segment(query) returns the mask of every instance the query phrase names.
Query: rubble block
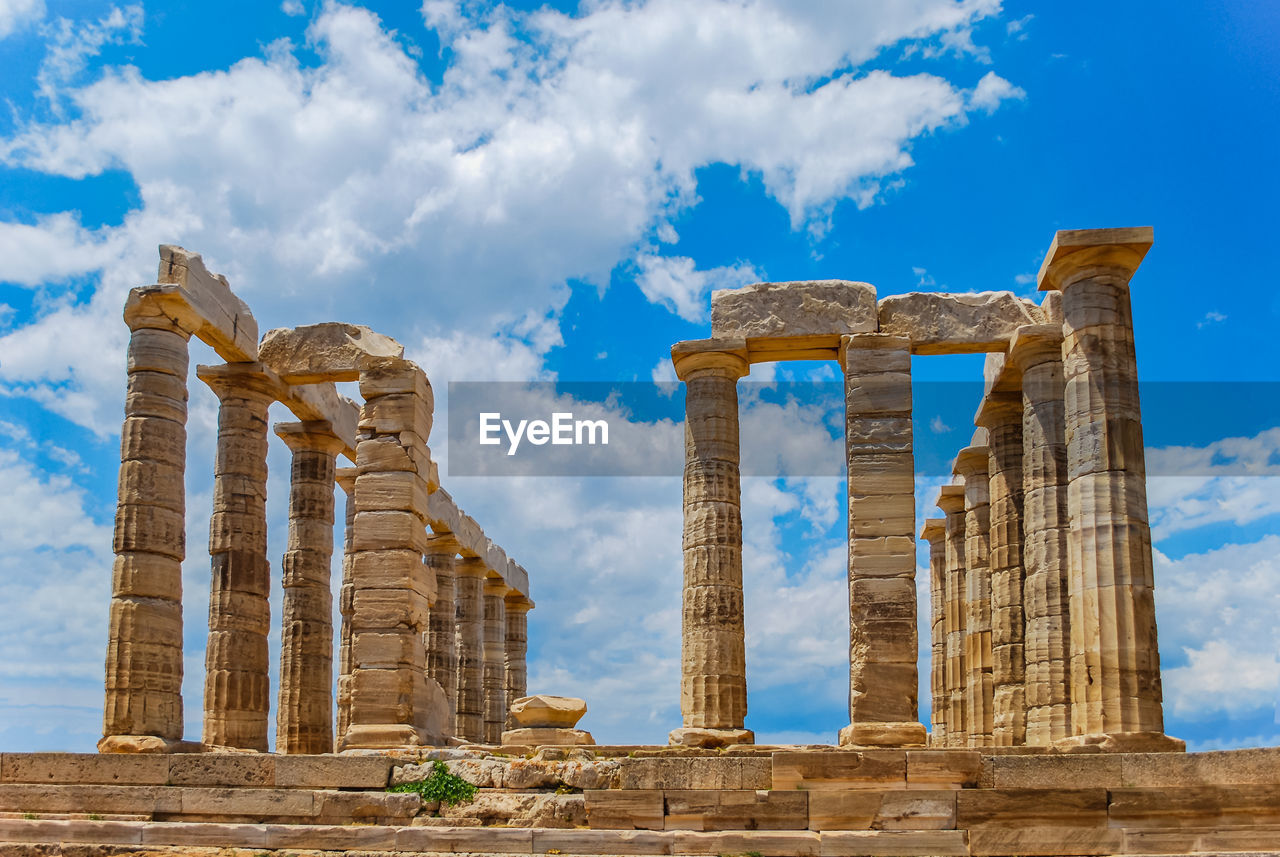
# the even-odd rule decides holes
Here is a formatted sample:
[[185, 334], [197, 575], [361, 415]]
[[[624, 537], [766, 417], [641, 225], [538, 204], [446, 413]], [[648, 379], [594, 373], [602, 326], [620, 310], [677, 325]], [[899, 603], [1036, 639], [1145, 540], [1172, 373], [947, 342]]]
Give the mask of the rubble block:
[[882, 789], [906, 787], [906, 751], [885, 750], [863, 751], [839, 750], [819, 750], [815, 751], [780, 751], [773, 755], [773, 785], [774, 789], [843, 790], [862, 788]]
[[665, 792], [665, 814], [664, 825], [666, 830], [803, 830], [809, 826], [808, 804], [810, 795], [804, 791], [702, 790], [669, 790]]

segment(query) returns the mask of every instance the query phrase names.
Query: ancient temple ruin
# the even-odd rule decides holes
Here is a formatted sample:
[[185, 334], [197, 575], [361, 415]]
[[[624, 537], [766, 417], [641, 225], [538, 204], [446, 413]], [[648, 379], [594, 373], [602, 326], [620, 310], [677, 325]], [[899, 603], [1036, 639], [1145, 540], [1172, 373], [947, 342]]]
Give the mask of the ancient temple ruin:
[[[200, 256], [173, 246], [163, 246], [157, 285], [133, 289], [124, 311], [131, 333], [121, 459], [101, 752], [148, 751], [181, 746], [183, 736], [181, 564], [185, 556], [185, 434], [189, 337], [197, 336], [227, 362], [196, 369], [220, 400], [209, 550], [212, 570], [201, 746], [268, 751], [269, 688], [267, 636], [272, 579], [266, 537], [268, 407], [281, 401], [300, 421], [276, 424], [273, 431], [292, 451], [288, 547], [280, 565], [284, 590], [276, 749], [280, 754], [334, 752], [331, 565], [336, 484], [346, 496], [337, 699], [336, 750], [441, 745], [451, 738], [499, 744], [510, 701], [525, 696], [529, 577], [443, 490], [427, 444], [435, 409], [430, 382], [394, 340], [355, 325], [327, 324], [270, 331], [258, 342], [257, 323], [223, 278], [207, 271]], [[335, 382], [359, 382], [361, 405], [337, 393]], [[356, 467], [336, 468], [339, 455]]]
[[[712, 338], [679, 343], [671, 349], [676, 372], [687, 386], [681, 728], [672, 732], [671, 743], [715, 746], [752, 742], [746, 723], [737, 386], [753, 364], [781, 360], [834, 360], [844, 372], [848, 493], [850, 641], [849, 725], [839, 732], [840, 745], [961, 747], [1105, 745], [1110, 750], [1180, 750], [1183, 742], [1164, 736], [1150, 541], [1129, 282], [1152, 243], [1151, 228], [1058, 231], [1038, 275], [1042, 305], [1002, 292], [960, 295], [921, 293], [879, 298], [870, 284], [841, 281], [769, 283], [712, 294]], [[975, 441], [955, 458], [955, 482], [937, 500], [946, 519], [928, 519], [919, 535], [930, 542], [932, 716], [929, 731], [917, 718], [916, 534], [911, 371], [912, 355], [988, 352], [986, 391], [977, 413]]]

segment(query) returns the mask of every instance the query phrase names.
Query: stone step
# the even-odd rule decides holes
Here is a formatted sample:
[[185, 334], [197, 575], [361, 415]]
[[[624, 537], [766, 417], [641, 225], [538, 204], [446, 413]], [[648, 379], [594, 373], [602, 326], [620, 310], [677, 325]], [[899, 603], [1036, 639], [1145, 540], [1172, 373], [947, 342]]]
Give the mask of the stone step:
[[1014, 854], [1134, 855], [1207, 853], [1272, 854], [1280, 836], [1280, 826], [1257, 826], [1229, 829], [1191, 828], [1151, 829], [1044, 827], [995, 827], [971, 830], [911, 831], [752, 831], [730, 832], [559, 830], [520, 828], [419, 827], [202, 823], [0, 819], [0, 851], [11, 857], [50, 855], [49, 846], [74, 847], [78, 857], [113, 857], [127, 853], [200, 855], [228, 853], [222, 849], [254, 849], [255, 855], [281, 855], [305, 848], [312, 855], [351, 852], [437, 854], [696, 855], [765, 854], [781, 857], [859, 857], [930, 854], [940, 857], [991, 857]]
[[395, 758], [379, 755], [357, 756], [333, 755], [283, 755], [248, 753], [138, 754], [4, 753], [0, 755], [0, 784], [40, 783], [255, 787], [317, 789], [383, 788], [388, 784]]

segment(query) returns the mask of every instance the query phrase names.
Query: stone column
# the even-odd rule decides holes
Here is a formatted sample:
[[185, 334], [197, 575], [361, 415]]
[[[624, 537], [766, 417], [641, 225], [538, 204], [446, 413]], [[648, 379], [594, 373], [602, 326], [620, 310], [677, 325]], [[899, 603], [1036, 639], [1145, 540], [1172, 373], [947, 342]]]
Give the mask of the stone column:
[[505, 641], [506, 645], [505, 660], [505, 676], [506, 698], [508, 710], [504, 716], [504, 729], [513, 729], [515, 725], [510, 716], [510, 707], [516, 700], [527, 696], [527, 616], [534, 605], [531, 600], [513, 591], [506, 596], [505, 612], [506, 620]]
[[[1023, 538], [1023, 404], [1020, 390], [1006, 391], [994, 390], [984, 399], [976, 423], [988, 429], [990, 505], [990, 560], [992, 625], [993, 739], [996, 746], [1019, 746], [1025, 744], [1026, 722], [1023, 591], [1024, 575], [1022, 552]], [[1016, 370], [1006, 367], [1005, 376], [1016, 374]]]
[[278, 423], [274, 430], [292, 450], [288, 547], [282, 561], [283, 590], [280, 681], [277, 720], [276, 751], [288, 754], [331, 754], [334, 745], [333, 702], [333, 639], [330, 570], [333, 543], [335, 462], [344, 445], [327, 422]]
[[1025, 568], [1024, 611], [1025, 688], [1027, 709], [1026, 744], [1046, 746], [1070, 735], [1071, 717], [1070, 627], [1067, 580], [1069, 525], [1067, 503], [1067, 477], [1062, 366], [1061, 355], [1062, 331], [1060, 323], [1019, 327], [1010, 343], [1008, 362], [1020, 372], [1023, 404], [1024, 564]]
[[850, 725], [840, 731], [839, 744], [885, 746], [924, 745], [928, 734], [918, 719], [918, 650], [915, 576], [916, 552], [910, 339], [878, 334], [855, 334], [841, 338], [840, 361], [845, 373], [849, 536], [850, 657]]
[[456, 563], [455, 594], [457, 608], [456, 616], [457, 685], [455, 695], [456, 710], [454, 732], [457, 737], [476, 743], [484, 743], [484, 695], [483, 676], [484, 654], [484, 611], [483, 588], [487, 570], [483, 559], [475, 557], [464, 557]]
[[929, 737], [929, 745], [937, 747], [946, 746], [949, 708], [945, 677], [946, 665], [945, 599], [946, 565], [945, 519], [931, 518], [926, 520], [920, 534], [921, 538], [928, 541], [930, 546], [930, 594], [931, 664], [930, 681], [931, 703], [931, 733]]
[[987, 447], [970, 447], [961, 450], [956, 461], [956, 472], [964, 478], [965, 498], [965, 584], [965, 622], [966, 694], [968, 745], [972, 747], [993, 747], [993, 674], [990, 551], [989, 479], [988, 474], [989, 451]]
[[1152, 242], [1151, 228], [1058, 231], [1039, 274], [1040, 289], [1061, 291], [1064, 317], [1063, 351], [1069, 512], [1073, 536], [1070, 540], [1072, 676], [1084, 676], [1083, 698], [1073, 699], [1073, 734], [1066, 746], [1097, 744], [1116, 750], [1182, 750], [1183, 742], [1163, 735], [1162, 695], [1153, 592], [1152, 550], [1146, 500], [1145, 467], [1129, 282]]
[[210, 522], [211, 585], [204, 699], [203, 742], [208, 745], [267, 751], [270, 686], [267, 637], [270, 629], [270, 568], [267, 556], [266, 505], [268, 408], [278, 395], [278, 383], [257, 363], [235, 363], [218, 366], [198, 366], [197, 373], [218, 395], [220, 402], [212, 518]]
[[736, 349], [728, 342], [703, 344], [684, 343], [673, 348], [672, 357], [677, 374], [686, 384], [686, 416], [685, 433], [681, 711], [683, 726], [669, 734], [671, 744], [718, 746], [754, 742], [753, 734], [744, 728], [747, 713], [740, 493], [737, 380], [749, 372], [744, 348]]
[[424, 637], [427, 631], [430, 604], [435, 595], [436, 576], [422, 563], [427, 536], [430, 458], [425, 442], [431, 428], [433, 401], [426, 375], [410, 361], [392, 357], [362, 359], [359, 390], [364, 399], [359, 426], [351, 566], [351, 700], [349, 722], [338, 749], [390, 749], [442, 744], [447, 734], [448, 703], [443, 691], [427, 676]]
[[937, 505], [945, 515], [945, 651], [946, 657], [945, 690], [948, 701], [947, 728], [947, 747], [967, 747], [969, 738], [968, 731], [966, 633], [965, 498], [963, 485], [948, 485], [941, 488]]
[[434, 572], [436, 583], [436, 597], [430, 608], [426, 649], [426, 667], [428, 676], [436, 682], [444, 692], [449, 704], [448, 724], [452, 733], [456, 715], [457, 664], [456, 629], [455, 567], [460, 545], [451, 533], [436, 534], [428, 538], [424, 559], [429, 573]]
[[484, 739], [487, 744], [500, 745], [507, 713], [506, 684], [505, 598], [509, 590], [502, 578], [488, 577], [483, 584], [484, 637], [484, 654], [482, 676], [484, 695]]
[[341, 620], [339, 643], [337, 690], [337, 711], [336, 736], [342, 736], [346, 734], [350, 718], [351, 694], [351, 651], [352, 631], [351, 624], [354, 595], [354, 587], [352, 583], [352, 542], [356, 509], [354, 494], [357, 468], [337, 468], [335, 472], [335, 480], [345, 493], [344, 514], [344, 550], [339, 605]]
[[185, 552], [185, 459], [189, 330], [177, 324], [140, 289], [132, 291], [124, 316], [131, 329], [127, 366], [128, 382], [122, 431], [108, 641], [105, 673], [104, 736], [97, 747], [104, 752], [165, 749], [183, 737], [182, 679], [183, 675], [181, 565]]

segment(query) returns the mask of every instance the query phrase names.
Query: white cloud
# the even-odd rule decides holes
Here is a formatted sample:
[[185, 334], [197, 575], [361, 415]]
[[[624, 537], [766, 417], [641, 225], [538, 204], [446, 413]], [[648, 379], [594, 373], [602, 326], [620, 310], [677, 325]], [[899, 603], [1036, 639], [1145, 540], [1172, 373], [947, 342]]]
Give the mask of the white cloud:
[[1197, 328], [1201, 329], [1205, 327], [1223, 322], [1227, 319], [1227, 315], [1217, 311], [1210, 311], [1205, 314], [1203, 319], [1197, 323]]
[[42, 31], [47, 43], [47, 51], [36, 76], [37, 90], [57, 114], [61, 114], [62, 106], [59, 97], [63, 88], [83, 73], [89, 58], [99, 55], [104, 45], [126, 43], [140, 44], [143, 24], [143, 7], [139, 3], [121, 8], [114, 6], [102, 17], [95, 22], [75, 22], [62, 16], [46, 25]]
[[980, 80], [970, 95], [968, 102], [970, 109], [980, 109], [989, 113], [998, 108], [1003, 101], [1011, 99], [1021, 100], [1026, 98], [1026, 92], [993, 72], [987, 72]]
[[283, 0], [280, 8], [283, 13], [290, 16], [300, 16], [305, 14], [305, 7], [300, 0]]
[[0, 0], [0, 39], [6, 38], [24, 26], [43, 18], [45, 14], [45, 5], [43, 0]]
[[746, 263], [697, 271], [695, 260], [687, 257], [666, 257], [644, 254], [636, 260], [640, 270], [636, 282], [647, 299], [652, 303], [663, 305], [685, 319], [691, 321], [705, 321], [709, 316], [709, 297], [712, 290], [737, 288], [764, 279], [751, 265]]
[[1225, 438], [1200, 447], [1165, 447], [1146, 450], [1148, 500], [1153, 536], [1157, 542], [1173, 534], [1217, 523], [1243, 525], [1280, 512], [1280, 464], [1275, 463], [1280, 452], [1280, 427], [1265, 430], [1252, 437]]

